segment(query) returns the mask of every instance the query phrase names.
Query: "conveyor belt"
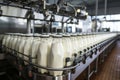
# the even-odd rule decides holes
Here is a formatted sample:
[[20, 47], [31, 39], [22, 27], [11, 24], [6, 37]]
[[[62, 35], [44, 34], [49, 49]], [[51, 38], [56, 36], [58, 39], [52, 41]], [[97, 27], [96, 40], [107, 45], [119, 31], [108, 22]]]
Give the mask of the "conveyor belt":
[[101, 69], [96, 76], [97, 77], [95, 77], [92, 79], [90, 80], [120, 80], [120, 41], [118, 41], [116, 46], [113, 50], [112, 52], [106, 60], [104, 64]]

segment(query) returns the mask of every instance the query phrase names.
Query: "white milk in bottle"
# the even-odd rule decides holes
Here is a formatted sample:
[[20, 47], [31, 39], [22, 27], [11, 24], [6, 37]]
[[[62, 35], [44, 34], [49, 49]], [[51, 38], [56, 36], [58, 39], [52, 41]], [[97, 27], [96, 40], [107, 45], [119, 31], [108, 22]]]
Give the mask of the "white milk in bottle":
[[[24, 48], [24, 54], [28, 56], [30, 56], [32, 49], [32, 47], [31, 47], [33, 43], [33, 34], [27, 34], [26, 37], [27, 37], [26, 42]], [[29, 60], [28, 57], [24, 56], [25, 61], [26, 60]], [[25, 64], [26, 64], [26, 63], [25, 62]]]
[[66, 58], [70, 58], [71, 60], [72, 56], [72, 50], [71, 52], [72, 47], [70, 39], [70, 35], [66, 34], [64, 35], [63, 36], [62, 41], [65, 54], [64, 52], [64, 60], [65, 64], [64, 62], [65, 65], [63, 66], [69, 66], [73, 63], [70, 61], [69, 63], [68, 61], [66, 65]]
[[[48, 63], [49, 63], [51, 64], [47, 66], [53, 68], [63, 68], [64, 66], [64, 50], [62, 42], [62, 36], [60, 35], [56, 35], [55, 37], [54, 35], [54, 39], [51, 47], [50, 57], [49, 55], [50, 59]], [[50, 71], [50, 75], [56, 76], [61, 75], [62, 75], [63, 71]]]
[[[37, 64], [42, 66], [47, 67], [47, 63], [49, 62], [47, 62], [49, 58], [48, 57], [50, 56], [48, 56], [50, 52], [51, 45], [51, 41], [49, 35], [41, 35], [41, 39], [38, 50], [37, 59]], [[40, 69], [39, 68], [39, 72], [44, 73], [48, 72], [46, 71], [48, 70]]]

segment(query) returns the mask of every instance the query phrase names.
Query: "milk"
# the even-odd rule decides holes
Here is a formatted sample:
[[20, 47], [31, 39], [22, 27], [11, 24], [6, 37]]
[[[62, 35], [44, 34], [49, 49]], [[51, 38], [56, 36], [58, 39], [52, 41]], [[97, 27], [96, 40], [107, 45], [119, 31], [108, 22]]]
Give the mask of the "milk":
[[[49, 55], [50, 59], [48, 63], [49, 63], [51, 64], [47, 66], [49, 67], [54, 68], [63, 68], [64, 66], [64, 50], [62, 42], [62, 37], [60, 36], [54, 36], [54, 40], [51, 47], [50, 57]], [[63, 71], [50, 71], [50, 75], [56, 76], [61, 75], [62, 75]]]
[[[20, 40], [19, 48], [18, 52], [20, 52], [19, 55], [19, 57], [23, 58], [23, 57], [22, 53], [23, 55], [26, 43], [27, 37], [26, 37], [23, 35]], [[21, 52], [22, 54], [20, 54]]]
[[38, 37], [34, 37], [32, 46], [30, 47], [32, 47], [31, 56], [32, 57], [35, 59], [32, 59], [32, 63], [36, 64], [37, 63], [36, 60], [37, 54], [39, 53], [38, 49], [39, 51], [39, 47], [41, 40], [40, 42], [40, 37], [36, 36]]
[[18, 53], [19, 50], [20, 43], [21, 41], [22, 35], [18, 35], [17, 40], [15, 46], [16, 46], [15, 49]]
[[32, 46], [31, 57], [35, 58], [33, 60], [32, 58], [32, 63], [37, 64], [37, 58], [36, 60], [37, 56], [38, 52], [39, 53], [38, 49], [39, 51], [39, 47], [41, 40], [40, 36], [42, 35], [39, 34], [35, 34], [33, 35], [34, 37], [33, 42], [31, 48]]
[[76, 46], [77, 46], [75, 38], [76, 35], [71, 35], [70, 40], [71, 40], [72, 50], [72, 56], [74, 56], [74, 54], [77, 54], [77, 50]]
[[8, 50], [10, 42], [10, 40], [11, 36], [9, 35], [7, 35], [5, 43], [5, 45], [7, 48], [7, 50], [5, 51], [9, 52], [9, 48]]
[[12, 45], [12, 49], [14, 49], [15, 50], [17, 42], [18, 36], [17, 34], [15, 37], [14, 35], [14, 39]]
[[[31, 48], [33, 41], [33, 37], [30, 35], [25, 36], [29, 38], [26, 39], [26, 42], [24, 48], [24, 54], [28, 56], [30, 56], [32, 50], [32, 46]], [[29, 60], [28, 57], [24, 56], [24, 58], [25, 60]]]
[[63, 35], [62, 44], [63, 42], [64, 53], [65, 51], [64, 56], [64, 63], [65, 61], [64, 65], [65, 66], [69, 66], [73, 63], [70, 61], [71, 62], [67, 62], [67, 64], [66, 64], [65, 60], [66, 62], [66, 58], [70, 58], [71, 60], [72, 56], [72, 51], [71, 53], [72, 45], [70, 39], [70, 35]]
[[4, 35], [2, 43], [3, 46], [7, 45], [6, 44], [7, 35]]
[[83, 44], [84, 45], [83, 37], [84, 36], [80, 35], [79, 34], [78, 39], [79, 51], [82, 51], [83, 53], [84, 48]]
[[[49, 35], [41, 35], [42, 39], [41, 37], [41, 41], [39, 45], [37, 57], [37, 61], [38, 65], [40, 65], [46, 67], [47, 67], [48, 63], [47, 65], [49, 57], [48, 55], [50, 54], [51, 45], [51, 41], [49, 37]], [[48, 70], [40, 69], [39, 68], [39, 72], [44, 73], [48, 72], [46, 71]]]
[[12, 46], [14, 38], [14, 35], [11, 35], [10, 38], [8, 47], [10, 48], [9, 51], [10, 53], [12, 50]]

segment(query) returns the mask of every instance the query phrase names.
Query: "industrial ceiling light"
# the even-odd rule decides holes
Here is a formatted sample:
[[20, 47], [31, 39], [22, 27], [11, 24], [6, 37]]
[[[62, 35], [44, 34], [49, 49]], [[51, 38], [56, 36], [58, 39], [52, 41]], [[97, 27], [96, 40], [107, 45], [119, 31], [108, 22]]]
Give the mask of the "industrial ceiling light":
[[82, 11], [79, 9], [77, 9], [77, 13], [80, 13]]
[[85, 15], [88, 16], [88, 12], [86, 12]]

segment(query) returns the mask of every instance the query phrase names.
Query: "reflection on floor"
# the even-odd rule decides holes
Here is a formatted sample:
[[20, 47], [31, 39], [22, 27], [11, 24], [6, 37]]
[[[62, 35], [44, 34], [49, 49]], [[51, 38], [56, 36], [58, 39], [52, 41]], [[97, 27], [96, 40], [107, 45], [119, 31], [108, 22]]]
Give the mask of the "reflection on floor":
[[108, 58], [106, 60], [99, 72], [97, 74], [95, 75], [97, 76], [90, 80], [120, 80], [120, 41], [118, 41], [116, 46], [110, 54]]

